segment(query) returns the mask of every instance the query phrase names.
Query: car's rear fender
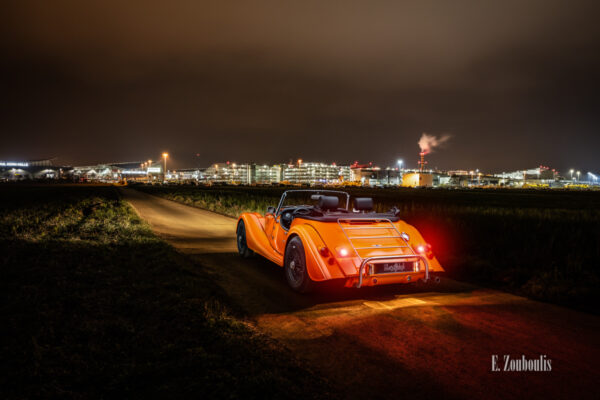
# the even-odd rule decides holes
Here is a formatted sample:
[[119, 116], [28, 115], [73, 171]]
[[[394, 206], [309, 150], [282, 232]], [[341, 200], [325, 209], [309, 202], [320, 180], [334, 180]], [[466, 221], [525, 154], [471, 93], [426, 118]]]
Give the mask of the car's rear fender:
[[293, 236], [298, 236], [302, 241], [305, 251], [307, 270], [310, 277], [313, 281], [322, 281], [332, 279], [345, 278], [336, 261], [332, 254], [322, 255], [319, 250], [327, 247], [317, 231], [309, 224], [300, 224], [292, 226], [288, 234], [287, 243]]
[[[400, 232], [404, 232], [408, 234], [410, 239], [408, 243], [414, 248], [415, 248], [419, 245], [427, 243], [418, 230], [413, 226], [403, 221], [397, 222], [397, 227]], [[444, 270], [439, 262], [435, 256], [431, 258], [428, 257], [429, 269], [430, 272], [444, 272]], [[435, 249], [433, 249], [433, 253], [435, 253]]]

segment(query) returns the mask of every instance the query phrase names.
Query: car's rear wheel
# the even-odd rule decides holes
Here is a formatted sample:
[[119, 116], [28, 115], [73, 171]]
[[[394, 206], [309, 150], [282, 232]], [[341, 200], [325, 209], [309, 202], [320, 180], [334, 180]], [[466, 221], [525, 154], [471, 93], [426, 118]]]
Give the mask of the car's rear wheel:
[[238, 251], [241, 256], [245, 258], [251, 257], [253, 254], [252, 250], [249, 249], [247, 245], [245, 225], [243, 219], [238, 223], [237, 232], [237, 241]]
[[302, 293], [308, 292], [313, 289], [314, 283], [309, 277], [306, 265], [306, 260], [304, 248], [301, 239], [296, 236], [289, 241], [286, 248], [284, 264], [284, 268], [286, 279], [291, 288], [296, 291]]

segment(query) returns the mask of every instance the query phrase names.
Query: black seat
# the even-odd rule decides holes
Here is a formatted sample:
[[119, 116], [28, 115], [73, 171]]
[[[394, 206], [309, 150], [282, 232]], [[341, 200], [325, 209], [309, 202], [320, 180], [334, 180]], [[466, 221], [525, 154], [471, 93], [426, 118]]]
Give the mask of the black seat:
[[355, 198], [354, 201], [354, 206], [355, 210], [362, 211], [362, 212], [371, 211], [373, 210], [373, 199], [371, 198]]
[[322, 211], [330, 211], [337, 210], [337, 209], [339, 205], [339, 198], [335, 196], [320, 196], [318, 206]]

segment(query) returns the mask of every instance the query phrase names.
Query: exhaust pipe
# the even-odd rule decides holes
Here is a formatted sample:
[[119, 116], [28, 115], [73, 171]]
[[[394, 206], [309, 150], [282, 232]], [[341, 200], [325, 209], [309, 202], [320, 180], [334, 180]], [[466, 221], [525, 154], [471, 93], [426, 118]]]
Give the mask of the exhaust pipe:
[[428, 279], [425, 279], [423, 278], [418, 281], [420, 285], [428, 285], [430, 288], [432, 284], [439, 285], [441, 282], [441, 278], [438, 276], [432, 276]]

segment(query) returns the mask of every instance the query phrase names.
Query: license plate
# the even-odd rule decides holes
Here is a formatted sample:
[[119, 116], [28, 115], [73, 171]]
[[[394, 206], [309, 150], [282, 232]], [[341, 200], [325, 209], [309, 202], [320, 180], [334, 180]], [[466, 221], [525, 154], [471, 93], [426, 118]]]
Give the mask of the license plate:
[[374, 264], [374, 273], [377, 274], [393, 273], [410, 272], [414, 272], [415, 268], [415, 261], [409, 261], [407, 262], [402, 262], [382, 263]]

